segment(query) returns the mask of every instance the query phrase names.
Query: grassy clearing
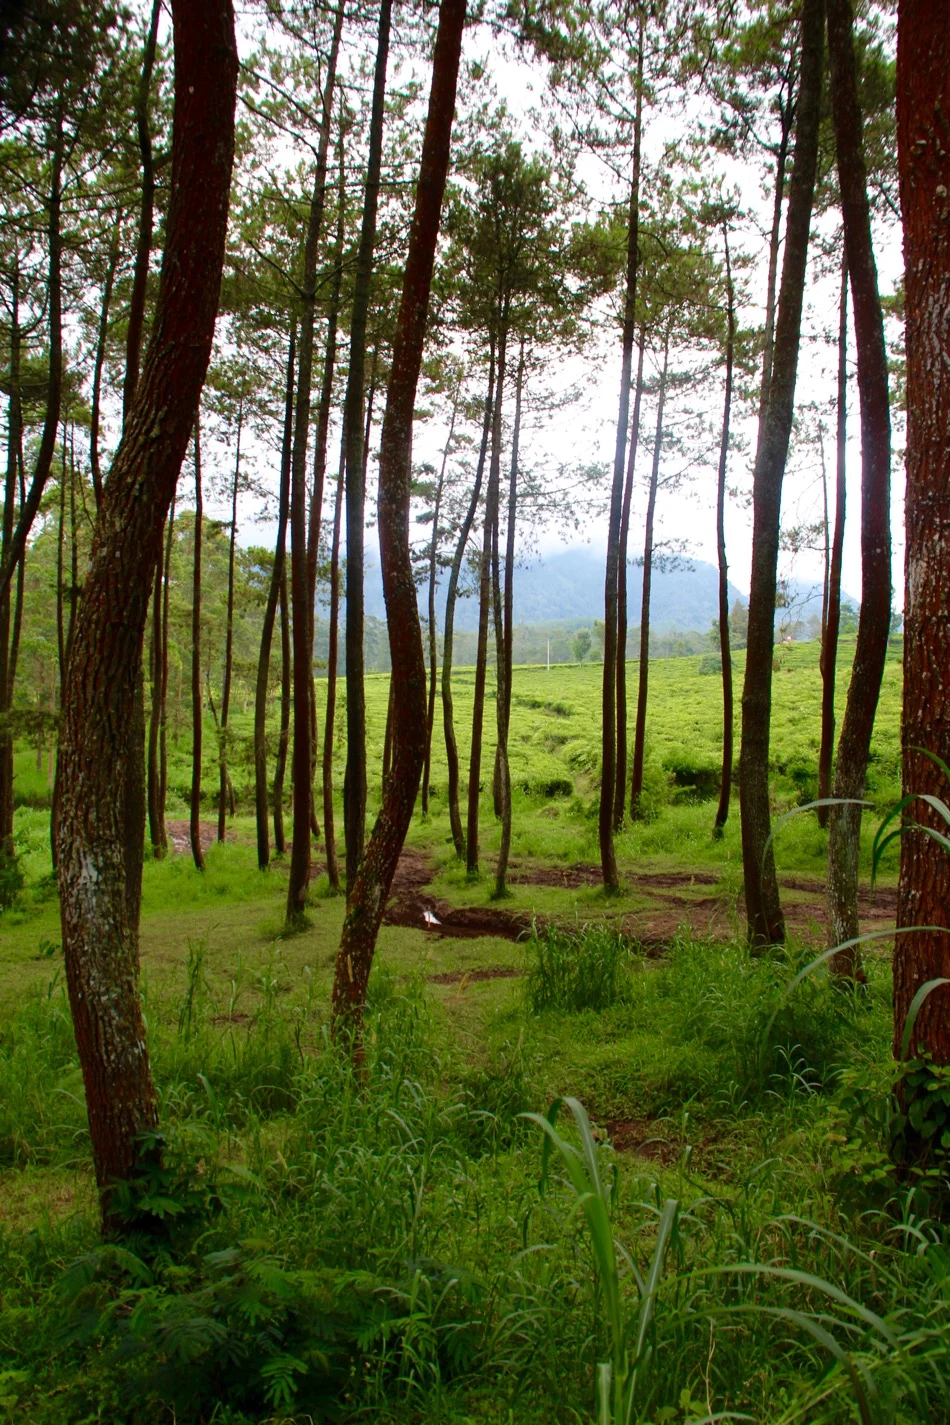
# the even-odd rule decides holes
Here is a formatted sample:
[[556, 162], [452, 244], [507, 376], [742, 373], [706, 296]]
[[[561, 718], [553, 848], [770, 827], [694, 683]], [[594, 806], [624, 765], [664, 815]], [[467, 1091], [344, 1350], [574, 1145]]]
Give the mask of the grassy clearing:
[[[729, 933], [740, 883], [737, 815], [720, 842], [711, 840], [711, 805], [671, 770], [674, 739], [715, 758], [718, 684], [688, 659], [656, 665], [652, 752], [656, 812], [618, 840], [628, 890], [611, 902], [581, 876], [537, 885], [530, 873], [597, 862], [594, 805], [596, 668], [518, 669], [515, 706], [521, 777], [515, 808], [515, 859], [524, 875], [506, 908], [551, 926], [526, 944], [498, 938], [452, 939], [384, 926], [371, 988], [366, 1078], [357, 1082], [326, 1042], [326, 1014], [343, 901], [315, 896], [306, 932], [281, 939], [285, 869], [257, 872], [249, 818], [236, 819], [233, 842], [211, 848], [204, 877], [182, 856], [146, 866], [142, 936], [143, 995], [166, 1140], [166, 1169], [132, 1186], [157, 1228], [120, 1250], [99, 1245], [81, 1084], [64, 990], [45, 813], [22, 806], [17, 826], [28, 884], [0, 922], [0, 1418], [137, 1425], [356, 1420], [521, 1425], [595, 1420], [599, 1363], [611, 1362], [612, 1400], [640, 1425], [725, 1420], [904, 1423], [946, 1420], [950, 1328], [946, 1232], [937, 1219], [939, 1180], [899, 1178], [889, 1160], [890, 975], [884, 951], [870, 956], [868, 992], [853, 997], [834, 992], [823, 970], [787, 989], [814, 950], [794, 939], [784, 954], [753, 959]], [[788, 694], [776, 699], [775, 804], [781, 810], [808, 792], [793, 760], [818, 692], [808, 648], [789, 650]], [[410, 836], [433, 862], [432, 893], [457, 906], [488, 904], [490, 879], [468, 880], [452, 856], [440, 800]], [[782, 826], [776, 848], [783, 876], [821, 876], [825, 838], [807, 815]], [[876, 795], [885, 796], [896, 758], [896, 673], [891, 665], [879, 729]], [[617, 932], [672, 912], [643, 872], [678, 873], [672, 928], [661, 947]], [[369, 679], [370, 753], [378, 766], [387, 683]], [[688, 930], [689, 909], [712, 900], [723, 908], [717, 939]], [[529, 1118], [566, 1094], [584, 1104], [545, 1131]], [[543, 796], [531, 779], [570, 765], [571, 792]], [[497, 834], [487, 794], [483, 811], [486, 871]], [[590, 753], [586, 771], [567, 761], [582, 741]]]
[[[325, 1043], [325, 1011], [340, 902], [319, 902], [310, 931], [283, 943], [261, 935], [271, 908], [265, 900], [243, 907], [244, 937], [233, 920], [176, 944], [188, 921], [154, 912], [145, 940], [146, 1012], [168, 1143], [166, 1172], [134, 1186], [162, 1220], [162, 1232], [118, 1250], [97, 1245], [81, 1091], [62, 985], [56, 974], [8, 999], [0, 1030], [0, 1397], [11, 1417], [35, 1422], [209, 1420], [592, 1421], [596, 1362], [610, 1358], [610, 1331], [583, 1221], [557, 1159], [540, 1194], [541, 1132], [522, 1117], [567, 1091], [580, 1096], [595, 1126], [596, 1152], [611, 1230], [642, 1274], [652, 1255], [663, 1202], [678, 1203], [638, 1376], [635, 1421], [687, 1421], [724, 1411], [763, 1421], [942, 1420], [949, 1325], [943, 1231], [929, 1219], [926, 1198], [891, 1177], [884, 1138], [865, 1108], [885, 1094], [890, 992], [885, 961], [872, 961], [869, 994], [852, 1000], [815, 975], [786, 1000], [797, 955], [752, 961], [739, 946], [680, 940], [659, 961], [615, 942], [607, 986], [601, 971], [612, 950], [602, 935], [561, 944], [424, 940], [412, 930], [385, 930], [373, 982], [367, 1078], [358, 1084]], [[552, 953], [582, 964], [539, 1011], [539, 989], [556, 982]], [[632, 1322], [643, 1305], [632, 1270], [620, 1270], [619, 1302]], [[526, 974], [465, 982], [474, 961]]]

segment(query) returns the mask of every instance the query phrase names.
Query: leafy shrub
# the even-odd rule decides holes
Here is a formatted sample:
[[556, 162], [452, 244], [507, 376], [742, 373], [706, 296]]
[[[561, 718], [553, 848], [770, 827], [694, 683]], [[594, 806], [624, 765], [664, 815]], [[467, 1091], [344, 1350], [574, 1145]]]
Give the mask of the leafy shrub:
[[706, 676], [721, 675], [722, 671], [722, 662], [721, 655], [713, 654], [706, 654], [701, 657], [697, 671], [699, 676]]
[[676, 801], [702, 801], [718, 796], [721, 783], [721, 764], [701, 754], [697, 755], [688, 748], [684, 747], [667, 754], [662, 765], [673, 781]]
[[528, 964], [525, 982], [528, 1001], [534, 1014], [555, 1008], [570, 1011], [603, 1010], [623, 999], [628, 989], [631, 964], [631, 943], [616, 931], [598, 926], [585, 926], [578, 934], [572, 934], [553, 927], [535, 933], [528, 943]]

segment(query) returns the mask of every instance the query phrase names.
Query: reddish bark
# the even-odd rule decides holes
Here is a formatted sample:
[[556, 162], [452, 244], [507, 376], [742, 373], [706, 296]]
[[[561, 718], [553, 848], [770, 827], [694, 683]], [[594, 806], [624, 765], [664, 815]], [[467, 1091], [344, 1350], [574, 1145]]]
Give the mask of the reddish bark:
[[448, 166], [466, 0], [441, 0], [431, 85], [415, 206], [405, 269], [381, 442], [378, 499], [380, 546], [393, 675], [400, 692], [394, 708], [393, 767], [377, 822], [351, 887], [336, 966], [333, 991], [333, 1022], [357, 1047], [370, 971], [383, 910], [414, 807], [425, 754], [426, 671], [409, 542], [409, 514], [413, 410], [427, 324], [430, 288]]
[[233, 147], [237, 60], [230, 0], [174, 0], [175, 86], [171, 187], [165, 252], [153, 331], [136, 393], [104, 492], [67, 672], [60, 753], [62, 774], [59, 883], [66, 976], [85, 1090], [96, 1174], [106, 1229], [118, 1228], [112, 1184], [133, 1177], [153, 1148], [158, 1117], [137, 983], [139, 926], [129, 913], [125, 835], [130, 760], [137, 750], [130, 731], [149, 595], [162, 549], [162, 531], [196, 413], [210, 354], [222, 272]]
[[[945, 777], [919, 747], [950, 758], [950, 693], [947, 654], [950, 643], [950, 602], [947, 574], [950, 534], [950, 374], [945, 354], [950, 348], [950, 28], [944, 8], [930, 0], [901, 0], [898, 13], [897, 131], [906, 272], [907, 448], [903, 742], [903, 792], [948, 797]], [[950, 926], [950, 859], [942, 848], [919, 832], [909, 832], [902, 840], [897, 926]], [[907, 1014], [916, 992], [931, 979], [950, 978], [950, 933], [905, 934], [896, 939], [894, 965], [894, 1051], [899, 1055]], [[937, 1063], [950, 1064], [950, 987], [943, 985], [924, 999], [911, 1036], [910, 1052], [927, 1051]], [[911, 808], [918, 820], [946, 829], [921, 802]]]

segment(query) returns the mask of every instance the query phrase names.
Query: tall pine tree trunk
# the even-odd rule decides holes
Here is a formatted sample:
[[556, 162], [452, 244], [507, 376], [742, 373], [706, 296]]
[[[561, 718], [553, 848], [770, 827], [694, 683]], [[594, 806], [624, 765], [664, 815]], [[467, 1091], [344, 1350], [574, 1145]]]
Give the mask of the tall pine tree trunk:
[[323, 811], [328, 880], [332, 889], [338, 892], [340, 884], [336, 845], [333, 779], [333, 756], [339, 647], [340, 569], [340, 548], [345, 469], [345, 446], [341, 443], [340, 462], [336, 486], [331, 544], [329, 634], [327, 673], [327, 688], [323, 750]]
[[171, 558], [173, 546], [176, 508], [176, 499], [173, 495], [168, 523], [163, 576], [162, 639], [161, 650], [161, 692], [159, 738], [159, 775], [158, 816], [163, 848], [163, 854], [167, 854], [168, 843], [165, 816], [167, 801], [168, 771], [167, 740], [167, 716], [169, 661], [169, 614], [171, 571]]
[[201, 678], [201, 576], [203, 508], [200, 432], [200, 419], [196, 416], [194, 432], [195, 512], [192, 584], [191, 665], [192, 717], [192, 772], [190, 798], [190, 839], [193, 858], [197, 869], [203, 871], [205, 867], [200, 824], [203, 726], [203, 700]]
[[275, 848], [277, 854], [283, 855], [286, 850], [284, 819], [284, 785], [290, 737], [290, 725], [292, 694], [292, 657], [290, 615], [286, 566], [285, 560], [280, 582], [279, 603], [281, 642], [281, 683], [279, 735], [272, 792]]
[[380, 548], [393, 674], [400, 690], [394, 717], [393, 769], [365, 856], [350, 883], [347, 910], [336, 965], [332, 1002], [335, 1029], [360, 1053], [360, 1033], [375, 945], [388, 893], [412, 815], [425, 753], [426, 672], [409, 541], [409, 517], [413, 410], [427, 323], [430, 287], [448, 165], [466, 0], [442, 0], [433, 60], [431, 90], [395, 339], [381, 442], [378, 499]]
[[447, 761], [447, 796], [452, 836], [456, 854], [459, 859], [465, 858], [465, 838], [461, 819], [459, 790], [460, 778], [458, 746], [455, 733], [452, 676], [454, 645], [454, 622], [459, 580], [466, 549], [477, 512], [493, 419], [493, 408], [495, 397], [495, 366], [496, 356], [494, 338], [492, 333], [489, 348], [489, 373], [479, 453], [472, 492], [456, 545], [447, 585], [441, 685], [443, 724]]
[[101, 418], [102, 381], [105, 363], [111, 305], [121, 249], [121, 209], [117, 208], [103, 288], [94, 361], [90, 413], [89, 444], [89, 456], [95, 502], [98, 509], [102, 495], [102, 478], [99, 451], [99, 437]]
[[161, 561], [156, 568], [151, 607], [151, 635], [149, 645], [149, 670], [151, 698], [148, 725], [147, 760], [146, 765], [148, 830], [153, 854], [157, 859], [164, 855], [159, 813], [160, 778], [159, 767], [159, 733], [162, 674], [161, 666], [162, 646], [162, 586], [163, 564]]
[[346, 598], [346, 693], [347, 749], [344, 785], [344, 828], [348, 898], [354, 884], [362, 857], [365, 831], [366, 783], [363, 580], [364, 576], [363, 530], [365, 498], [365, 457], [363, 417], [367, 322], [375, 245], [381, 169], [386, 80], [393, 0], [380, 0], [377, 45], [362, 219], [355, 274], [350, 331], [350, 355], [344, 417], [346, 452], [345, 504], [347, 567]]
[[258, 860], [259, 870], [268, 868], [270, 856], [266, 724], [272, 640], [285, 564], [286, 528], [289, 504], [290, 471], [293, 421], [296, 326], [292, 325], [288, 341], [288, 352], [285, 382], [285, 402], [279, 485], [277, 530], [273, 565], [264, 612], [255, 688], [254, 746], [255, 764], [255, 805]]
[[317, 570], [325, 483], [328, 436], [336, 368], [342, 284], [346, 210], [343, 123], [341, 115], [337, 152], [338, 172], [338, 210], [333, 272], [318, 412], [313, 485], [308, 530], [307, 561], [310, 665], [311, 671], [311, 688], [310, 703], [311, 725], [310, 821], [312, 834], [318, 838], [320, 834], [316, 808], [316, 777], [318, 750], [316, 691], [313, 675]]
[[68, 664], [60, 753], [62, 772], [58, 875], [65, 968], [79, 1059], [83, 1076], [96, 1175], [106, 1230], [120, 1228], [114, 1184], [131, 1178], [156, 1152], [157, 1109], [137, 984], [138, 956], [137, 889], [127, 856], [129, 776], [137, 748], [129, 733], [139, 676], [149, 594], [162, 552], [162, 532], [197, 409], [211, 349], [223, 261], [231, 171], [237, 68], [232, 9], [226, 0], [174, 0], [175, 92], [170, 193], [164, 262], [152, 337], [103, 497]]
[[642, 815], [641, 803], [643, 783], [649, 668], [650, 611], [654, 544], [654, 522], [662, 448], [664, 410], [667, 384], [670, 334], [667, 330], [664, 348], [663, 361], [658, 390], [658, 400], [653, 453], [645, 525], [641, 603], [637, 706], [636, 710], [630, 804], [631, 814], [635, 819]]
[[313, 611], [309, 575], [306, 472], [309, 435], [314, 340], [317, 257], [326, 199], [328, 157], [336, 70], [344, 13], [344, 4], [340, 3], [336, 14], [324, 88], [316, 168], [304, 250], [296, 406], [294, 426], [289, 515], [292, 625], [293, 635], [293, 828], [287, 902], [288, 923], [301, 917], [309, 890], [312, 793], [312, 701], [313, 697], [312, 642]]
[[47, 200], [47, 238], [48, 254], [46, 296], [48, 335], [48, 368], [45, 416], [28, 493], [21, 499], [17, 521], [0, 562], [0, 597], [6, 594], [15, 572], [22, 565], [27, 539], [39, 507], [52, 465], [62, 402], [63, 381], [62, 278], [62, 194], [65, 139], [61, 106], [57, 106], [53, 123], [54, 130], [51, 142], [50, 185]]
[[[890, 428], [887, 357], [873, 246], [850, 0], [827, 0], [832, 104], [848, 273], [853, 302], [862, 441], [862, 503], [861, 507], [862, 597], [854, 661], [836, 759], [833, 804], [829, 820], [828, 881], [831, 945], [839, 945], [858, 936], [858, 889], [861, 813], [873, 728], [887, 653], [891, 611]], [[833, 957], [829, 967], [833, 974], [850, 979], [865, 978], [856, 946]]]
[[[827, 800], [831, 795], [835, 724], [835, 692], [840, 619], [843, 543], [846, 512], [847, 379], [848, 288], [847, 261], [843, 259], [839, 315], [836, 438], [835, 522], [829, 550], [826, 611], [824, 619], [820, 665], [822, 684], [821, 729], [818, 768], [818, 798]], [[825, 806], [817, 810], [819, 824], [827, 827], [829, 807]]]
[[483, 543], [479, 579], [479, 620], [477, 640], [469, 769], [466, 841], [466, 865], [469, 876], [477, 875], [479, 868], [479, 820], [481, 781], [482, 742], [485, 694], [487, 678], [488, 631], [491, 606], [491, 553], [494, 524], [497, 520], [499, 495], [503, 405], [506, 368], [507, 310], [502, 307], [499, 324], [497, 373], [493, 407], [490, 462], [484, 514]]
[[[609, 894], [620, 890], [613, 835], [617, 756], [616, 693], [618, 647], [618, 605], [620, 538], [625, 462], [627, 448], [635, 325], [638, 259], [640, 158], [640, 125], [635, 129], [635, 144], [628, 216], [624, 309], [621, 332], [621, 374], [611, 493], [609, 509], [605, 579], [605, 606], [604, 665], [602, 689], [602, 742], [599, 835], [601, 867], [604, 887]], [[643, 21], [641, 15], [639, 31], [637, 105], [639, 110], [642, 103]]]
[[627, 691], [626, 670], [628, 623], [628, 595], [627, 558], [631, 504], [639, 443], [646, 336], [645, 325], [641, 325], [630, 441], [622, 505], [618, 557], [617, 644], [616, 701], [617, 709], [617, 730], [614, 808], [614, 831], [619, 832], [623, 825], [626, 811], [627, 764]]
[[238, 493], [240, 481], [241, 441], [243, 418], [243, 405], [239, 405], [236, 438], [236, 454], [232, 491], [226, 605], [226, 628], [219, 742], [219, 789], [217, 839], [220, 844], [224, 842], [231, 787], [228, 769], [227, 746], [233, 659], [234, 585]]
[[[16, 511], [17, 483], [22, 435], [22, 415], [20, 395], [21, 339], [19, 319], [19, 266], [15, 258], [10, 305], [10, 348], [7, 452], [0, 558], [2, 564], [13, 535]], [[14, 748], [12, 735], [5, 721], [0, 729], [0, 854], [10, 859], [15, 855], [13, 840], [14, 806]], [[11, 594], [9, 583], [0, 595], [0, 718], [6, 719], [13, 704], [14, 658], [11, 643]]]
[[717, 480], [717, 539], [720, 649], [723, 701], [723, 739], [720, 795], [714, 825], [714, 836], [721, 836], [728, 817], [731, 797], [734, 733], [734, 703], [729, 616], [728, 567], [725, 537], [725, 504], [734, 372], [736, 327], [734, 291], [727, 221], [723, 222], [723, 232], [727, 290], [727, 329], [724, 402]]
[[511, 690], [513, 670], [513, 595], [522, 404], [525, 373], [525, 341], [521, 338], [515, 388], [515, 405], [507, 509], [505, 566], [503, 592], [499, 576], [498, 520], [497, 516], [492, 550], [493, 598], [495, 607], [496, 659], [497, 674], [496, 687], [497, 764], [500, 807], [501, 837], [494, 893], [496, 900], [508, 896], [507, 874], [512, 832], [512, 798], [508, 744], [512, 695]]
[[[950, 368], [945, 358], [950, 327], [950, 144], [946, 133], [950, 108], [950, 33], [943, 8], [923, 0], [901, 0], [898, 15], [897, 66], [897, 133], [906, 274], [907, 458], [903, 728], [903, 794], [948, 797], [946, 777], [926, 752], [947, 758], [950, 747], [950, 692], [947, 657], [950, 646], [950, 602], [946, 596], [950, 532]], [[894, 1054], [900, 1058], [908, 1015], [914, 999], [930, 981], [950, 979], [950, 859], [945, 849], [921, 832], [909, 831], [902, 837], [897, 923], [899, 928], [934, 926], [941, 929], [897, 936], [894, 957]], [[924, 998], [909, 1036], [908, 1053], [914, 1057], [926, 1052], [938, 1066], [950, 1063], [950, 985], [940, 984]], [[909, 809], [916, 821], [946, 833], [945, 824], [919, 799]]]
[[772, 672], [781, 496], [793, 416], [809, 233], [817, 164], [821, 90], [824, 16], [824, 0], [804, 0], [802, 12], [801, 81], [799, 89], [794, 167], [790, 183], [783, 266], [767, 405], [760, 427], [753, 479], [753, 540], [747, 651], [743, 690], [740, 765], [740, 805], [746, 911], [750, 943], [755, 948], [784, 941], [785, 929], [772, 848], [769, 797], [769, 750]]
[[426, 723], [426, 744], [421, 791], [421, 807], [423, 815], [428, 815], [432, 744], [438, 679], [438, 643], [436, 609], [436, 595], [441, 508], [448, 459], [451, 451], [460, 400], [462, 380], [460, 376], [454, 395], [449, 431], [443, 450], [441, 465], [435, 492], [432, 521], [432, 534], [429, 553], [428, 605], [429, 683]]

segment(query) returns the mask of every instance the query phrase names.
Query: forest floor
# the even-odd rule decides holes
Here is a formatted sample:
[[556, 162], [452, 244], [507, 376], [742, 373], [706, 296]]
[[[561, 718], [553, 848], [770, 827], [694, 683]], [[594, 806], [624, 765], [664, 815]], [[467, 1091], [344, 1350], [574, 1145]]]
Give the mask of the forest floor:
[[[49, 865], [47, 814], [21, 807], [16, 831], [28, 884], [0, 920], [0, 1419], [194, 1425], [366, 1420], [405, 1425], [547, 1425], [595, 1419], [595, 1365], [610, 1356], [610, 1331], [583, 1211], [556, 1149], [545, 1177], [538, 1115], [569, 1094], [590, 1118], [598, 1195], [635, 1272], [623, 1268], [618, 1300], [631, 1339], [645, 1331], [633, 1416], [640, 1425], [746, 1418], [763, 1424], [950, 1421], [950, 1280], [941, 1173], [895, 1171], [891, 1160], [890, 957], [896, 861], [888, 861], [872, 897], [866, 881], [876, 814], [864, 818], [862, 914], [869, 984], [855, 996], [834, 989], [824, 967], [802, 974], [826, 946], [823, 881], [826, 838], [809, 812], [782, 817], [803, 793], [777, 779], [775, 851], [790, 936], [785, 949], [753, 958], [745, 947], [737, 807], [720, 841], [711, 838], [712, 803], [673, 795], [617, 838], [622, 894], [606, 898], [600, 885], [593, 794], [582, 772], [572, 794], [538, 792], [526, 777], [516, 791], [509, 897], [492, 899], [498, 831], [487, 795], [482, 804], [482, 875], [470, 878], [456, 860], [437, 788], [431, 816], [415, 818], [385, 912], [370, 989], [365, 1070], [356, 1076], [327, 1039], [329, 993], [345, 905], [329, 886], [317, 842], [306, 928], [285, 934], [286, 857], [258, 872], [252, 818], [239, 814], [218, 845], [211, 807], [201, 833], [208, 869], [194, 870], [182, 808], [169, 818], [172, 855], [145, 865], [140, 977], [165, 1141], [165, 1169], [134, 1187], [163, 1220], [158, 1242], [132, 1240], [124, 1256], [99, 1243], [82, 1088], [63, 983], [58, 908]], [[647, 1305], [640, 1299], [665, 1211], [676, 1220]], [[371, 700], [373, 737], [381, 733], [382, 679]], [[567, 1140], [583, 1152], [584, 1133], [560, 1110]]]

